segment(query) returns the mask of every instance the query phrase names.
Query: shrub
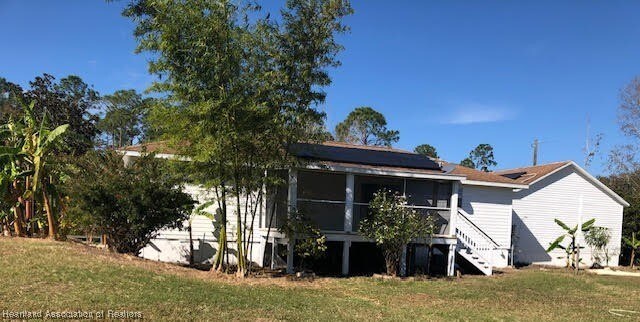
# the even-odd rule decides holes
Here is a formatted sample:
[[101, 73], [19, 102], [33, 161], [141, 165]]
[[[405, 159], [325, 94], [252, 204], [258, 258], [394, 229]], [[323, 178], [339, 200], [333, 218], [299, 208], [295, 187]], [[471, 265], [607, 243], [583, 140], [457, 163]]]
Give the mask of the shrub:
[[610, 243], [611, 236], [608, 228], [604, 227], [594, 226], [585, 234], [585, 241], [592, 249], [592, 255], [593, 259], [597, 264], [602, 265], [602, 261], [604, 260], [607, 266], [609, 261], [609, 252], [606, 246]]
[[157, 159], [152, 155], [142, 156], [125, 166], [121, 156], [112, 151], [88, 152], [78, 163], [67, 183], [67, 187], [71, 205], [70, 214], [90, 214], [89, 219], [83, 215], [77, 215], [83, 225], [99, 226], [101, 231], [107, 234], [107, 245], [118, 252], [136, 254], [155, 237], [160, 229], [171, 228], [182, 228], [183, 222], [189, 218], [194, 202], [190, 196], [182, 191], [181, 178], [173, 174], [168, 167], [165, 160]]
[[362, 220], [360, 226], [360, 233], [367, 238], [373, 239], [378, 246], [382, 249], [388, 274], [395, 276], [397, 275], [397, 269], [400, 263], [403, 249], [412, 239], [426, 237], [434, 232], [431, 230], [433, 217], [427, 216], [423, 216], [407, 206], [406, 198], [400, 194], [389, 191], [380, 190], [375, 195], [369, 206], [370, 211], [370, 215]]
[[294, 248], [295, 253], [300, 257], [300, 260], [298, 269], [301, 270], [305, 269], [305, 260], [319, 259], [324, 255], [327, 249], [326, 242], [326, 236], [323, 235], [317, 225], [301, 213], [296, 211], [294, 211], [286, 219], [280, 231], [286, 235], [289, 238], [295, 239]]

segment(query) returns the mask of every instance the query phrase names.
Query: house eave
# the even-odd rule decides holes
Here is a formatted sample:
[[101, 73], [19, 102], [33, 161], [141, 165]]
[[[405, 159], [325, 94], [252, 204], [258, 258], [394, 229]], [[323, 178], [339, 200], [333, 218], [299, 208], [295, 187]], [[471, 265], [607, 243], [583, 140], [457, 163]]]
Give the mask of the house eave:
[[346, 166], [342, 165], [327, 164], [319, 162], [311, 162], [301, 167], [310, 170], [325, 170], [337, 172], [342, 172], [366, 175], [389, 176], [409, 178], [424, 179], [446, 180], [455, 181], [461, 181], [466, 178], [462, 176], [443, 174], [431, 174], [411, 171], [395, 170], [378, 168], [362, 167], [355, 165]]
[[[170, 159], [184, 161], [190, 161], [190, 158], [186, 157], [181, 157], [174, 154], [162, 153], [155, 153], [155, 157], [157, 158], [166, 159]], [[116, 152], [121, 154], [124, 156], [140, 157], [141, 156], [150, 154], [152, 153], [148, 152], [143, 153], [138, 151], [120, 150], [116, 150]]]
[[465, 185], [474, 185], [479, 186], [498, 187], [505, 188], [518, 189], [528, 189], [530, 185], [520, 184], [506, 183], [490, 182], [486, 181], [468, 180], [464, 179], [466, 180], [462, 180], [462, 184]]

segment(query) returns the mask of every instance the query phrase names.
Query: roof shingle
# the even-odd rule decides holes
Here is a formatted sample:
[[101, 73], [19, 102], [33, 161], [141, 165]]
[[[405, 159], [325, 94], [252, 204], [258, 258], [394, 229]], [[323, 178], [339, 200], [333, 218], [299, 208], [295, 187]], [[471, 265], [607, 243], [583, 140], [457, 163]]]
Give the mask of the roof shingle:
[[547, 164], [525, 167], [496, 171], [496, 174], [503, 176], [509, 176], [513, 177], [516, 182], [523, 184], [529, 184], [536, 181], [541, 178], [572, 162], [568, 161], [562, 161]]
[[448, 173], [451, 174], [465, 176], [467, 180], [476, 181], [495, 183], [514, 184], [521, 184], [516, 181], [491, 172], [485, 172], [474, 169], [469, 168], [456, 164], [450, 164], [454, 168]]

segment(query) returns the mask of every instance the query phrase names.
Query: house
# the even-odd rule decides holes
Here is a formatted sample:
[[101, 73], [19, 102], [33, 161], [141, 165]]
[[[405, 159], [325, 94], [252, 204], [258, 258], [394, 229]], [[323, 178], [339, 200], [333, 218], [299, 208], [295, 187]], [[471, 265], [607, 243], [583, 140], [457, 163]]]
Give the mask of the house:
[[[536, 217], [540, 210], [559, 199], [545, 199], [545, 194], [530, 199], [527, 194], [531, 187], [536, 191], [553, 179], [541, 182], [525, 180], [526, 173], [519, 176], [512, 172], [487, 173], [432, 159], [411, 152], [385, 147], [360, 146], [336, 142], [327, 142], [320, 144], [296, 144], [290, 151], [302, 161], [301, 166], [283, 171], [282, 176], [289, 184], [261, 205], [253, 232], [254, 239], [249, 256], [254, 263], [271, 267], [286, 266], [288, 271], [293, 271], [295, 259], [290, 241], [276, 229], [287, 214], [287, 209], [294, 208], [313, 220], [327, 239], [328, 250], [318, 269], [329, 274], [365, 274], [382, 270], [383, 262], [378, 247], [358, 233], [359, 222], [368, 213], [368, 205], [375, 192], [383, 188], [406, 194], [410, 207], [423, 214], [437, 218], [438, 231], [429, 241], [433, 246], [432, 260], [428, 264], [426, 240], [416, 241], [406, 247], [400, 272], [408, 274], [426, 269], [448, 275], [453, 275], [456, 267], [491, 275], [494, 268], [504, 267], [513, 263], [512, 255], [518, 255], [518, 261], [541, 262], [539, 251], [548, 242], [546, 235], [555, 236], [554, 215], [548, 212]], [[162, 261], [185, 262], [189, 255], [189, 244], [194, 244], [194, 260], [204, 262], [211, 259], [217, 247], [212, 220], [195, 214], [190, 223], [191, 239], [188, 232], [179, 230], [163, 231], [141, 252], [143, 257]], [[623, 203], [602, 203], [602, 211], [614, 219], [608, 221], [616, 231], [611, 244], [619, 247]], [[588, 186], [596, 186], [598, 182], [572, 162], [571, 169], [585, 178], [585, 183], [564, 192], [572, 194], [565, 199], [574, 198], [576, 191], [585, 189], [584, 200], [591, 198], [604, 199]], [[156, 152], [158, 157], [172, 157], [172, 152], [163, 149], [160, 143], [147, 146], [131, 146], [123, 150], [125, 161], [147, 152]], [[185, 188], [200, 201], [208, 200], [212, 197], [207, 191], [194, 185]], [[534, 236], [527, 239], [521, 237], [513, 242], [532, 218], [537, 226], [528, 230]], [[529, 207], [524, 221], [518, 214], [526, 214], [519, 207], [527, 202], [532, 203], [538, 208]], [[603, 186], [598, 186], [598, 191], [608, 190], [607, 197], [622, 199]], [[234, 235], [229, 234], [229, 241], [234, 241]], [[513, 246], [518, 246], [518, 252], [513, 251]]]
[[[629, 206], [627, 202], [571, 160], [542, 165], [499, 171], [497, 173], [530, 187], [527, 189], [515, 191], [513, 201], [513, 234], [514, 262], [525, 264], [539, 264], [561, 266], [566, 264], [566, 253], [560, 249], [547, 253], [546, 249], [564, 230], [552, 222], [555, 218], [572, 227], [591, 219], [595, 219], [595, 226], [606, 227], [611, 235], [611, 239], [606, 251], [609, 258], [608, 265], [617, 266], [621, 243], [623, 208]], [[595, 254], [586, 244], [582, 235], [578, 239], [580, 245], [586, 247], [580, 251], [582, 260], [587, 266], [594, 262], [594, 255], [603, 257], [603, 263], [607, 261], [604, 254]]]

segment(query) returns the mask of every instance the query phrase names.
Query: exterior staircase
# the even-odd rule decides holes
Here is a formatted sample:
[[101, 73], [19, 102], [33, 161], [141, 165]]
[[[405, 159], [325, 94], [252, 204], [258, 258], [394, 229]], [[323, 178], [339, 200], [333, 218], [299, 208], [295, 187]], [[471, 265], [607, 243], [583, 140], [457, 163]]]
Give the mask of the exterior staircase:
[[456, 249], [458, 254], [486, 275], [492, 275], [493, 266], [492, 261], [496, 249], [500, 246], [478, 227], [474, 223], [469, 220], [468, 215], [464, 210], [459, 209], [456, 215], [456, 230], [455, 234], [457, 238], [457, 245]]

